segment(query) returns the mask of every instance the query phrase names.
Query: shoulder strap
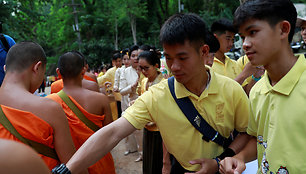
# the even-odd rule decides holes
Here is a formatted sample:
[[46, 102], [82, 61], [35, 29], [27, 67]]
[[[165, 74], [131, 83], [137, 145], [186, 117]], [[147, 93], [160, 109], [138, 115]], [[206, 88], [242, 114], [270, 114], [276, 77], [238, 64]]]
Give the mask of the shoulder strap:
[[174, 89], [174, 77], [170, 77], [172, 78], [168, 78], [168, 84], [171, 94], [179, 107], [184, 114], [192, 125], [203, 135], [202, 139], [208, 142], [212, 141], [223, 147], [227, 144], [228, 139], [223, 137], [222, 135], [212, 128], [198, 112], [191, 101], [188, 97], [180, 98], [182, 99], [177, 99]]
[[40, 154], [54, 159], [59, 160], [54, 148], [50, 148], [50, 147], [45, 145], [31, 140], [23, 137], [14, 127], [8, 119], [4, 113], [1, 106], [0, 107], [0, 123], [12, 134], [18, 139], [25, 144], [26, 144], [33, 148], [36, 152]]
[[56, 94], [68, 105], [68, 106], [79, 119], [89, 128], [95, 132], [101, 128], [99, 127], [87, 118], [79, 109], [71, 100], [63, 90], [61, 90], [61, 91]]
[[10, 47], [5, 37], [1, 32], [0, 35], [0, 39], [4, 47], [4, 49], [7, 53], [9, 51]]

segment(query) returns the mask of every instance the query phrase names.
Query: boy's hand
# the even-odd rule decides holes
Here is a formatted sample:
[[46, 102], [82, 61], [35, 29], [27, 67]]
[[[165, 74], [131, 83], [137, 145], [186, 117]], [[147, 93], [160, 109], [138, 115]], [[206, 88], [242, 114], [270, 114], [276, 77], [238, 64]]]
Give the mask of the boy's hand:
[[219, 172], [223, 174], [241, 174], [246, 168], [245, 163], [242, 161], [236, 158], [230, 157], [226, 157], [225, 159], [220, 162], [220, 167]]
[[263, 66], [260, 66], [256, 67], [256, 70], [254, 74], [252, 75], [256, 78], [259, 78], [264, 74], [265, 70]]
[[[211, 159], [198, 159], [196, 160], [190, 161], [189, 163], [193, 165], [198, 164], [200, 164], [202, 166], [200, 170], [201, 171], [199, 171], [194, 174], [215, 174], [218, 170], [218, 165], [216, 161], [217, 160]], [[187, 174], [192, 174], [190, 173], [184, 173]]]

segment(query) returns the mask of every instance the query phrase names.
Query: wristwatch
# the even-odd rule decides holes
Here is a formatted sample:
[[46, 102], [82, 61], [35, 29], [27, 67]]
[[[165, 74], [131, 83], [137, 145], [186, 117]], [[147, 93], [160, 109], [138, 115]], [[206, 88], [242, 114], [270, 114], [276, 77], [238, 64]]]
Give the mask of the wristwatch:
[[70, 170], [67, 168], [65, 164], [61, 164], [52, 169], [52, 174], [71, 174]]

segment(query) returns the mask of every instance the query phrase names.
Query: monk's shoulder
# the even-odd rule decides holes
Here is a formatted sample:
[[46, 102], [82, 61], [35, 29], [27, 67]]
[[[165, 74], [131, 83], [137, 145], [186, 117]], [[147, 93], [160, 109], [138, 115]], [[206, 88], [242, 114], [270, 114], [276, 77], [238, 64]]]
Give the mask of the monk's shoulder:
[[82, 84], [83, 88], [84, 88], [89, 90], [98, 92], [99, 91], [99, 87], [98, 83], [88, 80], [82, 80]]
[[87, 90], [87, 96], [85, 97], [89, 97], [93, 103], [97, 104], [106, 105], [104, 104], [109, 102], [108, 97], [104, 94], [102, 93], [89, 90]]
[[37, 109], [39, 110], [40, 115], [44, 117], [46, 121], [50, 123], [50, 119], [51, 121], [51, 122], [59, 120], [57, 121], [59, 121], [66, 117], [65, 116], [64, 112], [61, 106], [56, 102], [49, 98], [41, 97], [39, 103], [39, 105]]

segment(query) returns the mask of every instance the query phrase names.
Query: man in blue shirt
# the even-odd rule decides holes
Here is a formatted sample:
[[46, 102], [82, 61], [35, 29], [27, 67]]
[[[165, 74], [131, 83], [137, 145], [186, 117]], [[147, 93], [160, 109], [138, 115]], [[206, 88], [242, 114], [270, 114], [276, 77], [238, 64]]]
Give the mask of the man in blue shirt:
[[7, 53], [9, 48], [13, 46], [15, 43], [15, 42], [10, 36], [3, 34], [2, 33], [2, 24], [0, 21], [0, 39], [1, 37], [0, 44], [0, 87], [1, 85], [5, 75], [4, 68], [3, 68], [5, 64], [6, 58]]

